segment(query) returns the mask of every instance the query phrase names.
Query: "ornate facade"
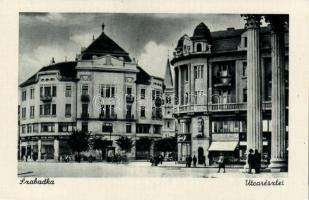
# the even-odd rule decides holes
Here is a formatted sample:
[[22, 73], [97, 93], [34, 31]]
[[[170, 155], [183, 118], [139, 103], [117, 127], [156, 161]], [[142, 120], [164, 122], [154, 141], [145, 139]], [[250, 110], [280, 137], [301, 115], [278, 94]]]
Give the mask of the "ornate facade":
[[[270, 162], [270, 167], [274, 169], [286, 169], [287, 165], [288, 91], [288, 29], [287, 24], [288, 16], [280, 15], [244, 15], [246, 23], [245, 29], [228, 28], [223, 31], [211, 32], [203, 22], [195, 28], [192, 38], [185, 34], [179, 40], [171, 63], [174, 67], [175, 76], [174, 81], [174, 114], [177, 120], [176, 129], [178, 140], [178, 161], [184, 161], [186, 157], [196, 155], [200, 164], [205, 156], [207, 164], [211, 164], [215, 161], [220, 153], [224, 153], [229, 163], [246, 162], [246, 152], [250, 149], [256, 149], [262, 153], [263, 161]], [[260, 27], [260, 21], [263, 16], [270, 25], [266, 27]]]

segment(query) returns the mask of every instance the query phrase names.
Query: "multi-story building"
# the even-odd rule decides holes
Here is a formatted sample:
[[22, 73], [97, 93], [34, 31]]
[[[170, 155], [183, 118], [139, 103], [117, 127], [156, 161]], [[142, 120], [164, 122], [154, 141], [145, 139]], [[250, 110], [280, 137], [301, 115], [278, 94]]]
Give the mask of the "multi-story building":
[[[113, 142], [109, 150], [114, 152], [120, 150], [115, 141], [121, 136], [126, 136], [135, 141], [142, 137], [154, 138], [161, 138], [162, 120], [161, 101], [163, 86], [163, 79], [149, 75], [128, 56], [130, 55], [105, 34], [103, 25], [101, 35], [79, 54], [74, 62], [67, 62], [55, 63], [54, 59], [48, 66], [44, 67], [20, 85], [20, 106], [21, 114], [19, 139], [20, 137], [20, 157], [28, 156], [31, 160], [34, 156], [40, 160], [44, 154], [48, 158], [57, 160], [59, 156], [71, 153], [67, 143], [67, 139], [73, 130], [81, 130], [89, 133], [93, 136], [101, 136]], [[129, 152], [129, 157], [134, 157], [138, 154], [135, 147]]]
[[177, 119], [178, 143], [178, 161], [184, 161], [186, 157], [195, 155], [201, 164], [204, 155], [208, 164], [216, 160], [219, 154], [223, 153], [229, 162], [246, 161], [246, 152], [250, 149], [257, 150], [263, 154], [263, 159], [270, 159], [271, 167], [286, 167], [287, 155], [287, 134], [288, 126], [287, 122], [288, 88], [288, 33], [286, 16], [265, 16], [270, 25], [266, 27], [260, 27], [260, 15], [246, 15], [246, 29], [240, 29], [228, 28], [223, 31], [211, 32], [204, 23], [199, 24], [195, 29], [192, 37], [185, 35], [180, 38], [171, 61], [175, 71], [174, 88], [174, 97], [175, 108], [174, 113]]
[[172, 75], [170, 65], [170, 63], [168, 59], [165, 71], [164, 82], [164, 91], [163, 96], [164, 100], [163, 113], [163, 125], [162, 136], [165, 137], [174, 137], [175, 135], [175, 120], [173, 114], [173, 105], [174, 93], [174, 89]]

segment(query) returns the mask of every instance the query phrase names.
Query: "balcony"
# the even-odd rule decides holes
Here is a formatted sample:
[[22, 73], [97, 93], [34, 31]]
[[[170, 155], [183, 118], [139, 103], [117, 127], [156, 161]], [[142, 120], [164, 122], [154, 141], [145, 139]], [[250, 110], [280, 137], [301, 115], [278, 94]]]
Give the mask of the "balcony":
[[126, 95], [126, 102], [129, 103], [133, 103], [134, 102], [134, 98], [133, 95], [129, 94], [130, 95]]
[[162, 120], [162, 113], [157, 113], [159, 114], [152, 114], [152, 119], [155, 120]]
[[117, 118], [117, 114], [114, 113], [110, 114], [106, 114], [102, 113], [99, 115], [99, 119], [104, 120], [116, 120]]
[[50, 95], [42, 95], [44, 96], [40, 96], [40, 100], [44, 102], [48, 102], [52, 101], [52, 96]]
[[126, 119], [129, 120], [134, 120], [134, 115], [132, 114], [126, 114]]
[[[220, 112], [243, 111], [247, 111], [247, 103], [228, 103], [224, 104], [208, 104], [208, 106], [206, 105], [182, 105], [174, 107], [174, 113], [179, 114], [183, 113], [198, 112]], [[263, 102], [262, 105], [262, 110], [264, 111], [271, 110], [272, 106], [271, 107], [271, 102]]]
[[81, 101], [84, 102], [89, 102], [90, 100], [90, 98], [88, 94], [82, 94], [81, 97]]
[[81, 113], [81, 119], [89, 119], [89, 113]]

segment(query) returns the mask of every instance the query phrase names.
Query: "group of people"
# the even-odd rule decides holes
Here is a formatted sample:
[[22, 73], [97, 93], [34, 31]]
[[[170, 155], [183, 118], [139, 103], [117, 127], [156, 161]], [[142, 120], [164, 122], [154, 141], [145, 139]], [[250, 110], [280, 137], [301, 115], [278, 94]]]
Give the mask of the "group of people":
[[[194, 167], [198, 166], [196, 165], [197, 163], [197, 159], [195, 155], [192, 157], [190, 156], [186, 157], [186, 167], [191, 167], [192, 162], [193, 163], [193, 167]], [[206, 165], [206, 160], [205, 156], [202, 156], [201, 158], [201, 162], [205, 167]]]
[[261, 165], [261, 152], [260, 154], [256, 148], [253, 155], [253, 150], [251, 149], [250, 148], [248, 158], [249, 172], [247, 173], [251, 174], [252, 173], [252, 169], [255, 169], [255, 173], [260, 173]]
[[151, 156], [150, 160], [151, 164], [151, 166], [156, 166], [160, 163], [161, 165], [163, 163], [164, 157], [161, 155], [154, 155], [156, 156]]

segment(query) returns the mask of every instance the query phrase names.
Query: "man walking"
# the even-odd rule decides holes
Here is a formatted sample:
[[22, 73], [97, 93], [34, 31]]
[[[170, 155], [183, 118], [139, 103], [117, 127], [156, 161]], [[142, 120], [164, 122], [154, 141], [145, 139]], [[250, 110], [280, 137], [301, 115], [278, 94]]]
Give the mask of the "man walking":
[[197, 159], [195, 155], [194, 154], [193, 161], [193, 167], [196, 167]]
[[249, 172], [247, 173], [251, 174], [252, 173], [252, 169], [254, 166], [254, 155], [252, 154], [253, 152], [252, 148], [251, 150], [250, 148], [248, 158]]
[[260, 173], [261, 163], [261, 154], [257, 151], [259, 150], [255, 149], [254, 160], [254, 164], [255, 172], [256, 174]]
[[224, 171], [222, 172], [225, 173], [225, 164], [224, 157], [222, 153], [221, 152], [218, 160], [219, 169], [218, 167], [218, 172], [216, 173], [220, 173], [221, 168], [223, 168]]

